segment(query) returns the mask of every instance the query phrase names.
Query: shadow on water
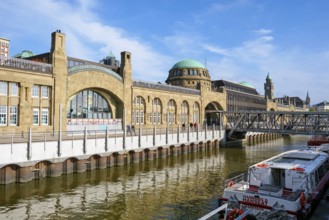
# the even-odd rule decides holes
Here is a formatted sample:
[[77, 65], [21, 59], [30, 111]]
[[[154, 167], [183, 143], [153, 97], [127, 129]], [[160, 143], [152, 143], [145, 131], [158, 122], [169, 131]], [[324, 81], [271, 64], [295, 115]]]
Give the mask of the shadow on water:
[[23, 184], [0, 185], [0, 219], [196, 219], [204, 215], [217, 207], [217, 197], [222, 194], [224, 188], [223, 181], [228, 178], [246, 171], [248, 166], [287, 150], [293, 149], [306, 144], [308, 137], [302, 136], [295, 136], [276, 140], [265, 143], [250, 146], [223, 148], [155, 160], [100, 170], [89, 171], [85, 173], [65, 175], [55, 178], [46, 178]]

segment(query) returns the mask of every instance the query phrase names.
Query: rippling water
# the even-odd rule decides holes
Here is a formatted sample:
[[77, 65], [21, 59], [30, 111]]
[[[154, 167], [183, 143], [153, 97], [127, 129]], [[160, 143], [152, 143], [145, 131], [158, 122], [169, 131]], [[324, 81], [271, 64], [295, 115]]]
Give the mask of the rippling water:
[[209, 212], [217, 207], [217, 199], [223, 192], [223, 181], [227, 178], [246, 171], [248, 166], [287, 150], [298, 148], [307, 144], [308, 136], [295, 136], [289, 139], [289, 137], [251, 146], [214, 149], [210, 151], [172, 157], [125, 166], [87, 172], [82, 174], [65, 175], [57, 178], [50, 178], [38, 180], [23, 184], [0, 185], [0, 219], [108, 219], [121, 219], [125, 220], [136, 219], [197, 219]]

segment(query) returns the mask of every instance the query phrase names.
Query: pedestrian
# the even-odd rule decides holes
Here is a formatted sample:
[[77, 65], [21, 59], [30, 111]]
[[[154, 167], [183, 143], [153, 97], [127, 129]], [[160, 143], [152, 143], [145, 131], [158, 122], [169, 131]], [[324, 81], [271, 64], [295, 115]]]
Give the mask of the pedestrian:
[[194, 129], [197, 130], [198, 125], [195, 121], [194, 125]]
[[185, 122], [183, 122], [182, 126], [182, 130], [185, 131]]
[[131, 128], [129, 124], [127, 126], [127, 135], [129, 132], [131, 136], [132, 135]]
[[131, 128], [132, 128], [132, 133], [133, 131], [134, 135], [136, 135], [134, 123]]

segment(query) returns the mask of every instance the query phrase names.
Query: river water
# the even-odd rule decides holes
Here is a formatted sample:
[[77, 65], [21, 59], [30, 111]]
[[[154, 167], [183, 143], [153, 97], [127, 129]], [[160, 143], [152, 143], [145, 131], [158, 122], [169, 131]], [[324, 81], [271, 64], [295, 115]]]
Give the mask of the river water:
[[37, 180], [28, 183], [3, 185], [0, 186], [0, 219], [105, 219], [141, 220], [152, 219], [196, 219], [217, 208], [217, 199], [222, 193], [224, 188], [223, 181], [228, 178], [246, 171], [248, 166], [287, 150], [299, 148], [306, 145], [309, 136], [292, 136], [250, 146], [213, 149], [212, 151], [197, 152], [193, 154], [183, 155], [118, 167], [91, 171], [79, 174], [64, 175], [60, 177]]

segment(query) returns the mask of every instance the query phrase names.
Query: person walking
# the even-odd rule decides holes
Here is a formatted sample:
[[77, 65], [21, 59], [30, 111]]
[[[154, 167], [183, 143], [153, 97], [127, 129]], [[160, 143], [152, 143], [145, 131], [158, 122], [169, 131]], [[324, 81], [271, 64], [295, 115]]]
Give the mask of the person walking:
[[129, 124], [127, 126], [127, 135], [129, 132], [131, 136], [132, 135], [131, 128]]
[[135, 134], [133, 135], [136, 135], [134, 123], [131, 128], [133, 133]]

